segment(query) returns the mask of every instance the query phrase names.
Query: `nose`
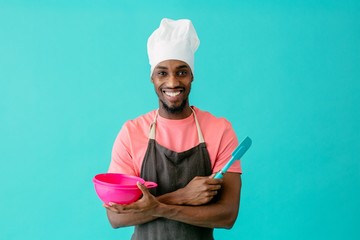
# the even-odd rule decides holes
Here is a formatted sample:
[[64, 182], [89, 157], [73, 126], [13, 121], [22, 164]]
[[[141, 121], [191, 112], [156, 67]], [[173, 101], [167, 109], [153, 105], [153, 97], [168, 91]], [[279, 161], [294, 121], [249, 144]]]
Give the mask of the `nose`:
[[168, 86], [168, 87], [172, 87], [173, 88], [179, 86], [179, 81], [176, 76], [177, 75], [171, 74], [170, 74], [167, 80]]

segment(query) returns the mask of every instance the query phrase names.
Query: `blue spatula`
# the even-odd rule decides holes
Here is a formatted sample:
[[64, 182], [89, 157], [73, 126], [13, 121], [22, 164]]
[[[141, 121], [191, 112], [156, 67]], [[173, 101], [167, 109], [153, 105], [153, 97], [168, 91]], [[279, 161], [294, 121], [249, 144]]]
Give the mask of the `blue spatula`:
[[232, 165], [235, 160], [239, 160], [245, 153], [250, 147], [252, 143], [252, 140], [248, 137], [246, 137], [234, 151], [233, 151], [231, 159], [227, 162], [225, 166], [218, 172], [216, 174], [214, 177], [215, 179], [222, 178], [223, 176], [231, 165]]

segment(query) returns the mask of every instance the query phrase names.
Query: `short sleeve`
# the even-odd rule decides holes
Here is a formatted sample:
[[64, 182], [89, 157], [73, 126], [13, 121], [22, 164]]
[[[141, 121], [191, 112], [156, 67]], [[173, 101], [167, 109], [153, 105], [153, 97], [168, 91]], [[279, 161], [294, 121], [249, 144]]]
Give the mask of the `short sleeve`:
[[[225, 120], [225, 127], [222, 135], [218, 152], [215, 163], [213, 169], [213, 173], [220, 171], [230, 159], [232, 153], [238, 145], [239, 143], [236, 135], [234, 130], [233, 129], [231, 124], [229, 121]], [[236, 160], [230, 167], [227, 172], [231, 172], [242, 173], [241, 164], [239, 159]]]
[[124, 124], [116, 138], [116, 139], [113, 146], [111, 160], [108, 172], [115, 173], [119, 173], [131, 175], [137, 175], [136, 172], [133, 162], [133, 159], [131, 155], [130, 146], [129, 130], [126, 128], [126, 124]]

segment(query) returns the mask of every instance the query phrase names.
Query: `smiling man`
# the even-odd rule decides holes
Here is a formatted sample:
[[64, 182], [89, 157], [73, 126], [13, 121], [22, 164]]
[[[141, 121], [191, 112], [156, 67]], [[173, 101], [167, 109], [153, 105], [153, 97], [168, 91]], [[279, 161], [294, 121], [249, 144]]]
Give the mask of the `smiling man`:
[[171, 119], [175, 117], [180, 119], [187, 116], [192, 113], [189, 107], [189, 103], [188, 98], [190, 91], [191, 87], [191, 83], [193, 80], [193, 76], [191, 70], [189, 66], [183, 62], [178, 60], [167, 60], [158, 64], [155, 68], [151, 78], [154, 85], [155, 90], [158, 96], [160, 104], [159, 115]]
[[115, 228], [127, 226], [135, 226], [135, 231], [131, 239], [143, 239], [150, 240], [154, 239], [201, 240], [213, 239], [213, 228], [231, 228], [236, 220], [239, 208], [241, 184], [241, 170], [240, 161], [236, 161], [225, 174], [223, 179], [214, 179], [213, 174], [220, 170], [231, 157], [232, 152], [239, 143], [231, 125], [226, 119], [216, 117], [209, 113], [189, 104], [189, 96], [194, 76], [194, 55], [199, 45], [199, 40], [191, 21], [186, 19], [177, 20], [163, 19], [158, 27], [148, 39], [148, 52], [151, 69], [151, 80], [159, 100], [159, 108], [136, 118], [125, 123], [115, 141], [113, 149], [109, 172], [133, 175], [142, 177], [147, 181], [155, 181], [159, 187], [149, 190], [141, 184], [137, 184], [143, 193], [143, 197], [134, 203], [127, 205], [121, 205], [113, 203], [105, 205], [110, 223]]

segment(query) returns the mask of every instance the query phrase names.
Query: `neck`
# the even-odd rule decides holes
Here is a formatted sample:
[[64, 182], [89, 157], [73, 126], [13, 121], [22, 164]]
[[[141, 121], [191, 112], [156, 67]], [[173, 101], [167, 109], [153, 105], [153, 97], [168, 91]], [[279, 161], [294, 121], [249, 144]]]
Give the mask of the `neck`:
[[192, 113], [192, 111], [189, 105], [190, 104], [186, 104], [186, 105], [181, 111], [177, 112], [171, 112], [166, 109], [162, 104], [161, 102], [160, 104], [159, 111], [159, 115], [164, 118], [176, 120], [183, 119], [189, 117]]

